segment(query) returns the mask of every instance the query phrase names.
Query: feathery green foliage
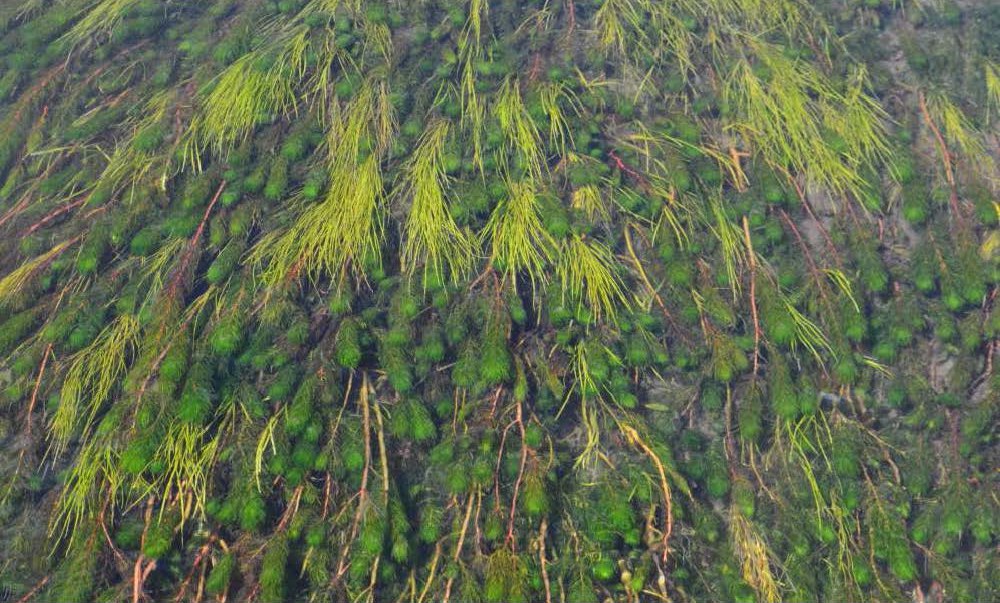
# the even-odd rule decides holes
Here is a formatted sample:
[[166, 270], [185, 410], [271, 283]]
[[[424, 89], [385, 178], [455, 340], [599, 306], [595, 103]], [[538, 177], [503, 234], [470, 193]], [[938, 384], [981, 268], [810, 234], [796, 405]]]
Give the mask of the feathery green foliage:
[[426, 279], [428, 274], [450, 274], [456, 280], [468, 269], [473, 258], [473, 244], [468, 234], [459, 229], [451, 215], [446, 197], [446, 189], [448, 178], [443, 166], [445, 145], [451, 128], [446, 121], [440, 120], [428, 125], [406, 167], [407, 183], [401, 193], [402, 198], [407, 199], [410, 205], [403, 231], [403, 245], [401, 260], [404, 267], [410, 274], [422, 267]]
[[[503, 83], [498, 93], [493, 111], [504, 134], [505, 140], [504, 151], [501, 155], [503, 168], [509, 172], [510, 168], [507, 163], [510, 159], [518, 158], [529, 178], [539, 180], [546, 166], [540, 134], [525, 106], [521, 95], [519, 80], [509, 76]], [[549, 110], [554, 107], [550, 103]]]
[[992, 110], [1000, 112], [1000, 66], [990, 62], [986, 62], [983, 68], [984, 72], [984, 81], [986, 86], [987, 96], [987, 101]]
[[86, 9], [86, 14], [76, 22], [64, 37], [73, 44], [77, 44], [97, 35], [105, 35], [109, 33], [120, 23], [125, 12], [139, 4], [140, 0], [98, 0]]
[[220, 74], [205, 97], [196, 116], [192, 121], [185, 153], [192, 165], [200, 165], [202, 149], [207, 148], [219, 154], [225, 154], [235, 144], [247, 138], [257, 124], [274, 114], [285, 114], [293, 111], [297, 103], [294, 78], [296, 71], [295, 57], [279, 50], [262, 49], [244, 55]]
[[55, 453], [61, 453], [75, 434], [81, 429], [85, 437], [90, 431], [94, 421], [103, 405], [109, 398], [127, 368], [131, 354], [137, 346], [139, 333], [139, 322], [134, 316], [124, 315], [106, 327], [90, 345], [70, 358], [70, 365], [63, 383], [58, 406], [50, 421], [50, 432]]
[[996, 302], [1000, 262], [993, 131], [1000, 106], [1000, 13], [984, 0], [927, 4], [847, 0], [621, 0], [544, 2], [333, 0], [162, 2], [158, 0], [20, 0], [0, 5], [0, 441], [4, 442], [0, 583], [12, 600], [131, 600], [596, 601], [904, 600], [912, 593], [958, 601], [995, 601], [997, 441]]
[[[996, 163], [994, 158], [987, 149], [986, 144], [981, 135], [974, 127], [960, 109], [948, 97], [946, 93], [940, 91], [928, 96], [927, 107], [933, 120], [940, 125], [940, 128], [948, 143], [961, 152], [962, 156], [984, 174], [991, 176], [996, 175]], [[987, 78], [987, 86], [991, 82]]]
[[30, 285], [31, 279], [37, 275], [40, 269], [49, 263], [70, 247], [71, 242], [64, 242], [56, 245], [45, 253], [23, 263], [0, 279], [0, 308], [10, 307], [23, 295], [27, 293], [26, 288]]
[[532, 282], [542, 284], [547, 280], [546, 269], [550, 263], [554, 254], [555, 242], [543, 226], [534, 190], [530, 182], [509, 183], [506, 198], [498, 204], [486, 225], [481, 237], [490, 242], [492, 262], [514, 278], [521, 272], [526, 273]]
[[558, 259], [556, 270], [562, 289], [570, 300], [576, 303], [585, 303], [597, 318], [605, 317], [613, 320], [619, 308], [628, 305], [621, 279], [614, 271], [615, 262], [612, 254], [607, 247], [597, 241], [585, 239], [580, 236], [574, 236], [563, 242], [558, 252]]
[[743, 136], [763, 153], [765, 158], [779, 168], [804, 175], [812, 185], [823, 187], [835, 193], [860, 196], [867, 185], [862, 170], [870, 166], [877, 166], [889, 156], [885, 126], [886, 114], [877, 102], [865, 92], [865, 73], [858, 71], [846, 85], [846, 91], [841, 91], [816, 68], [804, 61], [789, 58], [778, 48], [762, 40], [748, 39], [749, 48], [759, 67], [746, 58], [737, 62], [727, 77], [725, 90], [726, 98], [740, 113], [740, 121], [736, 125]]
[[[328, 167], [331, 177], [326, 198], [318, 204], [308, 207], [287, 231], [264, 239], [253, 252], [252, 259], [269, 263], [263, 279], [273, 285], [283, 281], [295, 271], [315, 279], [323, 274], [339, 277], [348, 263], [358, 266], [379, 257], [383, 230], [382, 208], [384, 197], [380, 160], [392, 131], [391, 109], [387, 105], [384, 88], [367, 82], [348, 106], [333, 115], [328, 142], [330, 146]], [[378, 141], [375, 149], [361, 148], [372, 139]]]

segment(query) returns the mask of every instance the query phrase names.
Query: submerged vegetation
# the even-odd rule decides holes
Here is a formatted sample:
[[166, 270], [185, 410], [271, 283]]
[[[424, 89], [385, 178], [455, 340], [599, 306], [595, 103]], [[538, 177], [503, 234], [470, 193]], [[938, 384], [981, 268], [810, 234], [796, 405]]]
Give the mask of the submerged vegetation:
[[937, 0], [208, 0], [14, 0], [0, 3], [0, 436], [2, 447], [0, 598], [21, 601], [546, 601], [997, 601], [998, 483], [1000, 207], [1000, 10], [990, 2]]

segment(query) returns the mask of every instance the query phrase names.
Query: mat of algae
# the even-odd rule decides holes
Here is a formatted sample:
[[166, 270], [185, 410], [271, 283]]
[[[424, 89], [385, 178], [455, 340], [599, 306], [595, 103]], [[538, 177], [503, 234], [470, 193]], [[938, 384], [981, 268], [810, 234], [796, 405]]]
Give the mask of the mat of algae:
[[397, 601], [402, 602], [997, 601], [999, 337], [1000, 5], [987, 0], [5, 0], [0, 6], [0, 601]]

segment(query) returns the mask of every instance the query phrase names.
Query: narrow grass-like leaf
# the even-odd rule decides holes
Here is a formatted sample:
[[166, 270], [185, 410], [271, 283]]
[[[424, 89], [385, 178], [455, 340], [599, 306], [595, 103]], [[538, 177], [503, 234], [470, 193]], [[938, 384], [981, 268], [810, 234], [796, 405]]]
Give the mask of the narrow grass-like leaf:
[[430, 270], [442, 275], [449, 272], [455, 280], [471, 266], [474, 246], [471, 237], [457, 226], [449, 210], [445, 192], [448, 179], [444, 169], [444, 151], [450, 128], [447, 122], [440, 120], [428, 126], [405, 169], [405, 182], [401, 196], [411, 202], [404, 226], [404, 240], [402, 254], [402, 262], [405, 270], [412, 274], [421, 266], [426, 275]]
[[137, 347], [140, 326], [138, 319], [131, 315], [123, 315], [105, 328], [93, 343], [73, 356], [63, 384], [58, 407], [50, 422], [50, 435], [56, 456], [62, 451], [82, 424], [82, 432], [88, 433], [97, 414], [125, 373], [130, 353]]
[[617, 263], [609, 249], [599, 242], [579, 235], [573, 235], [561, 246], [557, 271], [564, 294], [568, 295], [575, 303], [585, 303], [597, 318], [607, 318], [613, 320], [619, 307], [625, 304], [624, 286], [614, 270]]
[[551, 262], [555, 247], [555, 242], [545, 229], [542, 223], [534, 188], [530, 182], [509, 183], [507, 197], [497, 205], [480, 237], [482, 242], [488, 242], [491, 247], [491, 256], [494, 263], [499, 263], [512, 279], [520, 272], [525, 272], [533, 283], [544, 283], [547, 279], [546, 269]]

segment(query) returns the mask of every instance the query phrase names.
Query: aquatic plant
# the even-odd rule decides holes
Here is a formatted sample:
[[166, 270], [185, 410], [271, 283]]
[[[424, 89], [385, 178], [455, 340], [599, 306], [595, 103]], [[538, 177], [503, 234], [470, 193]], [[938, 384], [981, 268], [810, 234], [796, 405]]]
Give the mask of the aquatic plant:
[[996, 489], [998, 210], [995, 127], [1000, 104], [1000, 13], [980, 0], [934, 3], [774, 0], [567, 0], [544, 2], [332, 0], [161, 2], [154, 0], [24, 0], [0, 4], [0, 432], [5, 450], [0, 575], [3, 592], [18, 600], [603, 601], [996, 600]]

